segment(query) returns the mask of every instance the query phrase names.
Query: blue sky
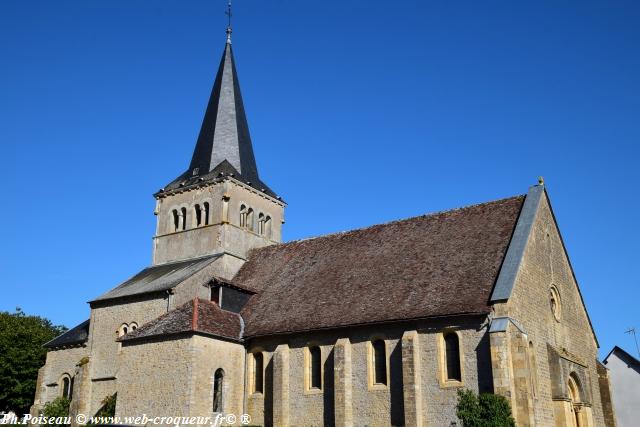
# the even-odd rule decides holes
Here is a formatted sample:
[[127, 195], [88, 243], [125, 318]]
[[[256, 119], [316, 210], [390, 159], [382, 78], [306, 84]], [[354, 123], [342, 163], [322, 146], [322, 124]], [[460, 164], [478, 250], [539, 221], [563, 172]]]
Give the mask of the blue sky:
[[[635, 354], [632, 338], [623, 332], [632, 325], [639, 327], [638, 164], [640, 148], [640, 4], [636, 1], [411, 1], [401, 2], [363, 1], [318, 2], [246, 0], [234, 4], [234, 51], [261, 177], [288, 201], [285, 240], [318, 235], [524, 193], [543, 174], [604, 355], [615, 343]], [[87, 302], [149, 264], [155, 223], [153, 194], [187, 167], [224, 43], [225, 1], [41, 1], [5, 1], [0, 4], [0, 178], [4, 184], [0, 222], [5, 226], [0, 244], [1, 310], [12, 310], [17, 306], [71, 327], [89, 317]]]

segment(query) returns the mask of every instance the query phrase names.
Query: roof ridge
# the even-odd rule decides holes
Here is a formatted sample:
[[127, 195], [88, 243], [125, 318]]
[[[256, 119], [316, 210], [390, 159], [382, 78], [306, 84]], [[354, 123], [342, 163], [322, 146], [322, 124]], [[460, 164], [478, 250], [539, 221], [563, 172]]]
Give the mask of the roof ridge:
[[390, 225], [409, 221], [420, 218], [427, 218], [436, 217], [440, 215], [447, 214], [454, 212], [466, 210], [483, 206], [507, 201], [519, 198], [524, 198], [526, 194], [519, 194], [519, 195], [493, 200], [464, 206], [446, 210], [442, 210], [430, 213], [408, 217], [370, 225], [345, 231], [332, 232], [332, 233], [304, 238], [269, 246], [253, 249], [255, 251], [265, 250], [271, 248], [276, 248], [288, 245], [326, 238], [364, 231], [378, 227]]

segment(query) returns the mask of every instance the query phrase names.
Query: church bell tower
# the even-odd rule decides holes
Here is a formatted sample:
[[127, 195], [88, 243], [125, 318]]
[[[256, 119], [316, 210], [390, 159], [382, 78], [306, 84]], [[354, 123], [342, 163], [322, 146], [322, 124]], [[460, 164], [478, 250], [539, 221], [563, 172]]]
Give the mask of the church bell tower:
[[218, 254], [236, 260], [238, 267], [245, 260], [250, 249], [280, 242], [285, 204], [259, 177], [237, 75], [231, 42], [231, 30], [230, 25], [227, 29], [227, 39], [200, 131], [189, 167], [186, 171], [155, 194], [157, 222], [156, 233], [153, 240], [153, 265]]

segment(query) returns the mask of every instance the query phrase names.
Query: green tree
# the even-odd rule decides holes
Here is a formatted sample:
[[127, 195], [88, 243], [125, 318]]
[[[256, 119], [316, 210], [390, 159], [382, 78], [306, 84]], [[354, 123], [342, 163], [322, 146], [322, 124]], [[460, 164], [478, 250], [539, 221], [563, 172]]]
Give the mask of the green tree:
[[34, 398], [38, 369], [44, 364], [46, 356], [46, 350], [42, 345], [67, 330], [62, 326], [54, 326], [49, 320], [36, 316], [28, 316], [18, 307], [15, 313], [0, 312], [0, 411], [12, 410], [19, 414], [27, 413]]
[[458, 390], [457, 416], [462, 422], [463, 427], [515, 427], [515, 422], [512, 416], [509, 402], [502, 396], [489, 393], [482, 393], [478, 396], [473, 392], [469, 390]]

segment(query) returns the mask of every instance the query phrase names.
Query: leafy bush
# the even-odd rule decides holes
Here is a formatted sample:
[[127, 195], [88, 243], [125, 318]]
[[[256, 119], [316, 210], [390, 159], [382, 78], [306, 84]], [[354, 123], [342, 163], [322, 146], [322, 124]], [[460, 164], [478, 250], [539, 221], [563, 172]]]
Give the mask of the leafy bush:
[[512, 416], [509, 402], [502, 396], [489, 393], [482, 393], [478, 396], [473, 392], [469, 390], [458, 390], [457, 416], [462, 422], [463, 427], [515, 427], [515, 422]]
[[[59, 397], [54, 400], [50, 402], [47, 402], [41, 412], [41, 415], [48, 418], [61, 418], [68, 417], [69, 413], [70, 399], [63, 397]], [[67, 424], [55, 424], [59, 426], [69, 425]]]
[[117, 392], [115, 394], [108, 396], [101, 402], [102, 406], [99, 410], [95, 415], [98, 417], [114, 417], [115, 413], [117, 397]]

